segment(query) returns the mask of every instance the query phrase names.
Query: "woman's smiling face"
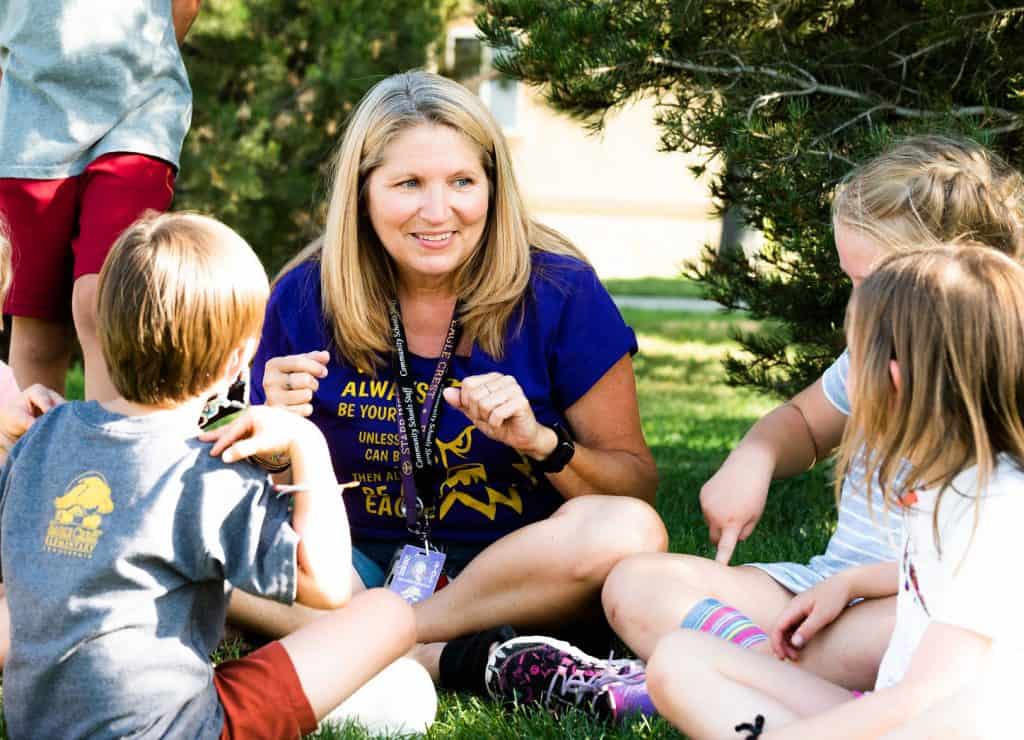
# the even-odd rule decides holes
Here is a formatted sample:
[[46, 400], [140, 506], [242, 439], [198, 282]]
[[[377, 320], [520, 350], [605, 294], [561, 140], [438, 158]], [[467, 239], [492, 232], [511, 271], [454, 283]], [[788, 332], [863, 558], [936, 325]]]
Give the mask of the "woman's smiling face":
[[366, 196], [369, 219], [380, 241], [397, 266], [399, 278], [405, 287], [446, 287], [455, 272], [479, 246], [487, 223], [490, 190], [479, 147], [472, 140], [449, 126], [423, 123], [403, 131], [384, 148], [382, 162], [369, 176]]

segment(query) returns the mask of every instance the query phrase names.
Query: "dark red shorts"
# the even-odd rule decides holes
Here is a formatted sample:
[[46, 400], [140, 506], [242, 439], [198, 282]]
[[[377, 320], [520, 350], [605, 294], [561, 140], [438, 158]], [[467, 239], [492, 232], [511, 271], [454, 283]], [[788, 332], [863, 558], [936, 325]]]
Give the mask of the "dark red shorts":
[[221, 735], [222, 740], [291, 740], [315, 731], [318, 723], [290, 658], [280, 642], [274, 641], [242, 658], [223, 663], [215, 668], [214, 684], [225, 715], [225, 723]]
[[64, 322], [71, 317], [71, 293], [74, 281], [84, 275], [98, 273], [110, 248], [123, 231], [147, 210], [167, 211], [173, 199], [175, 168], [163, 160], [137, 154], [111, 153], [92, 161], [82, 174], [70, 178], [46, 180], [0, 178], [0, 213], [7, 222], [12, 244], [13, 280], [4, 308], [6, 314]]

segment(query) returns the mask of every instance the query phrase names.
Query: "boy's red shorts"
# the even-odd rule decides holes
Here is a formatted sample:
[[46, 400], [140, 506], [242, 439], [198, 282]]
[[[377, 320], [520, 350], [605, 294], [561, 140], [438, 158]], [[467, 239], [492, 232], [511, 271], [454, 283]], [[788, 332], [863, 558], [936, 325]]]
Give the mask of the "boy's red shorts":
[[303, 690], [291, 659], [280, 642], [274, 641], [242, 658], [225, 662], [216, 667], [213, 680], [225, 715], [225, 723], [221, 735], [222, 740], [269, 740], [290, 739], [315, 732], [318, 723], [312, 708]]
[[163, 160], [137, 154], [111, 153], [96, 159], [79, 175], [69, 178], [46, 180], [0, 178], [0, 214], [6, 221], [12, 245], [13, 281], [4, 308], [6, 314], [63, 322], [70, 318], [71, 296], [74, 281], [83, 275], [98, 273], [110, 248], [123, 231], [147, 210], [167, 211], [173, 199], [175, 168]]

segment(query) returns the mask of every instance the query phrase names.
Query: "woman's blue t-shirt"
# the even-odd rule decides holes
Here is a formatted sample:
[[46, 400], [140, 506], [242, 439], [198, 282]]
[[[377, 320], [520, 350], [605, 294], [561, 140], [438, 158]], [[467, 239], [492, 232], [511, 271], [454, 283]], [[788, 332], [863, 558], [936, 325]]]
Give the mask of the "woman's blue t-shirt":
[[[262, 383], [265, 363], [275, 357], [326, 349], [332, 354], [327, 373], [314, 395], [312, 419], [327, 439], [339, 481], [357, 480], [362, 484], [344, 494], [353, 537], [394, 540], [406, 536], [399, 477], [395, 389], [389, 361], [381, 367], [376, 378], [359, 372], [337, 355], [322, 311], [319, 262], [312, 261], [293, 269], [276, 285], [269, 302], [260, 346], [255, 359], [252, 377], [254, 403], [264, 402]], [[541, 424], [565, 423], [565, 411], [584, 395], [619, 359], [638, 350], [635, 335], [590, 267], [573, 258], [534, 251], [530, 286], [519, 314], [510, 319], [503, 360], [495, 360], [474, 343], [470, 357], [455, 356], [447, 385], [457, 385], [466, 377], [495, 371], [516, 377]], [[481, 433], [462, 413], [442, 401], [434, 455], [440, 480], [431, 534], [438, 540], [485, 543], [550, 515], [564, 500], [531, 459]], [[410, 356], [421, 404], [436, 365], [436, 359]]]

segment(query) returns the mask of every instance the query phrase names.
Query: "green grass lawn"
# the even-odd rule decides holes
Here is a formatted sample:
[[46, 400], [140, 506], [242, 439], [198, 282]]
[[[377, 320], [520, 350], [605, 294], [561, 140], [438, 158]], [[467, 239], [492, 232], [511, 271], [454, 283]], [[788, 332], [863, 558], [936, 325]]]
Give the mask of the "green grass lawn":
[[703, 287], [697, 282], [681, 277], [672, 278], [654, 277], [645, 278], [609, 279], [602, 281], [609, 292], [618, 296], [671, 297], [703, 298]]
[[[729, 338], [729, 328], [747, 319], [720, 314], [690, 314], [629, 310], [623, 312], [638, 334], [641, 353], [634, 359], [645, 435], [662, 474], [657, 505], [670, 531], [672, 551], [713, 555], [697, 499], [700, 486], [710, 477], [753, 421], [774, 405], [776, 401], [746, 390], [726, 387], [720, 361], [723, 354], [737, 348]], [[556, 721], [541, 712], [530, 710], [507, 711], [487, 701], [443, 694], [438, 718], [428, 734], [428, 740], [479, 740], [483, 738], [605, 739], [681, 737], [663, 721], [640, 721], [622, 728], [611, 728], [592, 721], [580, 713], [572, 713]], [[815, 470], [776, 486], [755, 537], [738, 547], [733, 562], [791, 559], [804, 560], [823, 549], [834, 522], [834, 507], [824, 465]], [[339, 729], [327, 728], [312, 736], [321, 740], [360, 740], [371, 737], [356, 726]], [[69, 394], [81, 386], [80, 372], [69, 377]]]

